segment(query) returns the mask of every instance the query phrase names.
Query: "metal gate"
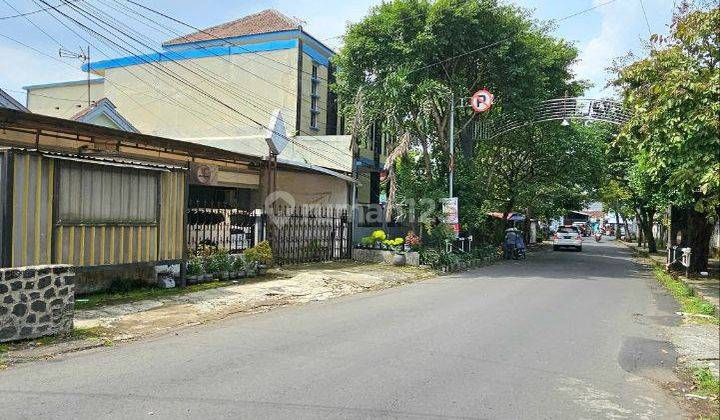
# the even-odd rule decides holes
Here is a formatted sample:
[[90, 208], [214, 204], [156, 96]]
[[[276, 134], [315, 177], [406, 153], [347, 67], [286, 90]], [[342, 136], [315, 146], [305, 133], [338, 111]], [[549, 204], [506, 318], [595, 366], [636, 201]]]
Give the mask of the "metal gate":
[[351, 225], [346, 210], [340, 210], [332, 207], [290, 208], [273, 208], [273, 212], [267, 215], [266, 228], [274, 255], [277, 264], [289, 264], [349, 259], [351, 255]]
[[224, 249], [232, 253], [239, 253], [255, 245], [256, 237], [256, 228], [262, 216], [254, 211], [248, 211], [234, 207], [226, 203], [208, 202], [204, 203], [196, 202], [190, 206], [187, 212], [187, 242], [189, 251], [195, 251], [204, 246]]

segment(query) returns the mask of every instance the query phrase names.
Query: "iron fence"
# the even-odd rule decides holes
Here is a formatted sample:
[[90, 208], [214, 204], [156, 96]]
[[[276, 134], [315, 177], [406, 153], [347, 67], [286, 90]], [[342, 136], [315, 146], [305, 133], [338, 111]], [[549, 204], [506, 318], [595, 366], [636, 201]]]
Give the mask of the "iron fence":
[[254, 211], [248, 211], [238, 208], [226, 203], [210, 202], [196, 202], [190, 206], [187, 212], [187, 241], [189, 250], [196, 250], [204, 246], [215, 247], [225, 249], [232, 253], [238, 253], [255, 245], [256, 229], [261, 215]]
[[349, 259], [351, 255], [351, 224], [346, 210], [342, 210], [331, 207], [293, 208], [279, 207], [273, 209], [272, 213], [267, 215], [266, 229], [277, 264], [288, 264]]

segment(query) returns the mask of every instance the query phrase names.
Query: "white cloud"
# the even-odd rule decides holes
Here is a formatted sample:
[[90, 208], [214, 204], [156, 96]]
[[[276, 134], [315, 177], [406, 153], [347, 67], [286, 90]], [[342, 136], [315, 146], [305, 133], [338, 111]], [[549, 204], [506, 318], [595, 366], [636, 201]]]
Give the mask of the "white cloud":
[[[597, 9], [601, 16], [601, 30], [599, 34], [580, 47], [580, 60], [575, 69], [578, 78], [591, 80], [595, 85], [587, 95], [597, 97], [612, 96], [613, 90], [604, 88], [610, 76], [607, 69], [615, 58], [624, 56], [629, 50], [641, 55], [643, 42], [649, 38], [648, 30], [639, 0], [623, 0]], [[650, 28], [653, 33], [666, 33], [671, 14], [673, 4], [672, 0], [644, 0]], [[607, 0], [594, 0], [593, 5], [602, 5]]]

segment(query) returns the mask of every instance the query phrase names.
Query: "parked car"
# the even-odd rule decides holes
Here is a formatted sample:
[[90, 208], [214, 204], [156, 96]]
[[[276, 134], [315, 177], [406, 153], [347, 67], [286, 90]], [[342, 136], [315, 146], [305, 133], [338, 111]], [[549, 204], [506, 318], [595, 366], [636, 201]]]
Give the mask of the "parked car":
[[557, 231], [553, 237], [553, 249], [556, 251], [564, 247], [572, 247], [578, 251], [582, 251], [582, 242], [583, 244], [582, 236], [579, 229], [574, 226], [561, 226]]

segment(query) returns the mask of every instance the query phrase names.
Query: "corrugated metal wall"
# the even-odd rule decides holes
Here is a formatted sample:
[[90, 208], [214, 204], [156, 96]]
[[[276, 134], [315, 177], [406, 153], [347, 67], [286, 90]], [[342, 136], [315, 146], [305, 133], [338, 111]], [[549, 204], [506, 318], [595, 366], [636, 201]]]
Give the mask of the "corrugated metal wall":
[[[122, 168], [93, 164], [63, 162], [38, 155], [18, 153], [14, 155], [13, 225], [11, 266], [20, 266], [50, 263], [65, 263], [79, 266], [108, 265], [178, 259], [182, 258], [185, 187], [185, 174], [181, 172], [164, 172]], [[157, 182], [160, 186], [160, 202], [158, 207], [156, 197], [150, 198], [143, 194], [149, 191], [157, 195]], [[92, 215], [119, 218], [117, 222], [94, 220]], [[137, 214], [136, 220], [130, 222], [122, 215]], [[91, 177], [81, 175], [84, 165], [87, 170]], [[67, 219], [55, 224], [61, 214]], [[139, 191], [133, 198], [127, 191]], [[128, 183], [135, 183], [136, 188], [127, 188]], [[61, 199], [55, 195], [67, 195]]]
[[52, 224], [54, 172], [54, 166], [51, 160], [38, 155], [15, 153], [13, 157], [14, 166], [13, 170], [12, 241], [11, 266], [23, 266], [45, 264], [50, 263], [52, 250]]

